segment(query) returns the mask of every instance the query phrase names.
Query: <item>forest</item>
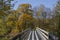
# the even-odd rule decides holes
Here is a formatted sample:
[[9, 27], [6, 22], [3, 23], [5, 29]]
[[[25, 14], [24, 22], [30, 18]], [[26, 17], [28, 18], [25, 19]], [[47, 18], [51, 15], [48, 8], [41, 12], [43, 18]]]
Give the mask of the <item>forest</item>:
[[[56, 5], [52, 11], [50, 8], [47, 8], [42, 4], [41, 3], [39, 7], [34, 7], [33, 9], [31, 4], [26, 4], [28, 3], [24, 4], [20, 4], [16, 10], [12, 10], [15, 4], [15, 3], [12, 4], [10, 3], [15, 1], [13, 0], [0, 0], [0, 40], [9, 40], [9, 38], [10, 38], [17, 34], [22, 32], [28, 28], [32, 28], [32, 30], [35, 30], [37, 26], [38, 27], [41, 28], [47, 31], [52, 33], [60, 38], [60, 0], [57, 1]], [[59, 40], [60, 40], [60, 39], [59, 38]]]

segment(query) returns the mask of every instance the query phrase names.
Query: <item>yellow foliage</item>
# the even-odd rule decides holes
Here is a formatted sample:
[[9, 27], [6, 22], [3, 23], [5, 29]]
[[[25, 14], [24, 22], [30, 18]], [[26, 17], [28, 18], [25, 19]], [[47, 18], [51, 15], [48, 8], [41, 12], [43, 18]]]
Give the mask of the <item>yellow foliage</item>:
[[[16, 24], [16, 25], [22, 32], [23, 28], [26, 28], [29, 23], [29, 26], [32, 22], [33, 24], [33, 17], [30, 15], [25, 14], [21, 14], [21, 15], [18, 20]], [[26, 21], [26, 25], [25, 23]], [[25, 26], [24, 27], [24, 25], [25, 25]]]

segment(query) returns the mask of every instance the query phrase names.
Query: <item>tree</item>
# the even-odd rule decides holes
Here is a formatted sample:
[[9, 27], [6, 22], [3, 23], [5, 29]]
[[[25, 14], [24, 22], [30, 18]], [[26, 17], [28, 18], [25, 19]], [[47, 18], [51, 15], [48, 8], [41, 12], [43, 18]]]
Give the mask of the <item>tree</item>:
[[30, 15], [32, 15], [31, 5], [29, 4], [23, 4], [19, 5], [19, 6], [17, 10], [19, 13], [24, 13], [25, 14], [26, 13]]
[[6, 24], [7, 28], [11, 29], [10, 30], [10, 33], [15, 26], [18, 19], [18, 12], [14, 11], [16, 10], [11, 10], [13, 11], [10, 11], [10, 13], [5, 19]]
[[[1, 40], [3, 39], [3, 36], [4, 38], [6, 34], [7, 35], [8, 30], [9, 30], [6, 26], [5, 20], [6, 16], [7, 15], [9, 10], [11, 10], [12, 5], [11, 2], [15, 0], [0, 0], [0, 36]], [[1, 37], [2, 36], [2, 39]]]
[[60, 27], [60, 0], [58, 0], [57, 4], [55, 8], [57, 9], [55, 9], [56, 11], [56, 16], [58, 16], [58, 22], [59, 20], [58, 25], [58, 35], [59, 39], [57, 40], [60, 40], [60, 29], [59, 31]]
[[[8, 16], [7, 16], [6, 23], [8, 23], [7, 26], [9, 26], [12, 27], [12, 31], [11, 31], [9, 36], [14, 36], [14, 34], [16, 34], [19, 33], [30, 27], [33, 27], [33, 17], [32, 17], [32, 10], [31, 9], [29, 9], [29, 5], [26, 4], [21, 4], [21, 6], [18, 7], [24, 7], [20, 9], [19, 8], [16, 10], [16, 12], [14, 11], [10, 13]], [[20, 11], [21, 9], [24, 9], [24, 10]], [[25, 12], [25, 9], [27, 9], [27, 11]], [[26, 7], [25, 5], [27, 5]], [[28, 10], [29, 9], [29, 10]], [[17, 12], [17, 13], [16, 13]]]
[[19, 30], [22, 31], [30, 27], [34, 27], [32, 26], [33, 24], [33, 17], [30, 16], [32, 15], [22, 14], [21, 15], [18, 20], [16, 25]]
[[7, 11], [11, 9], [13, 5], [10, 3], [15, 0], [0, 0], [0, 16], [4, 15], [8, 12]]
[[42, 18], [44, 24], [47, 14], [46, 16], [45, 6], [41, 4], [38, 8], [34, 8], [34, 15], [37, 20], [38, 26], [39, 28], [42, 24], [41, 25], [41, 20]]
[[27, 28], [31, 27], [32, 28], [34, 24], [33, 23], [33, 18], [34, 20], [32, 13], [33, 15], [33, 10], [31, 9], [31, 5], [29, 4], [23, 4], [19, 5], [19, 6], [17, 10], [21, 15], [20, 15], [16, 24], [17, 29], [19, 29], [21, 31], [25, 30]]

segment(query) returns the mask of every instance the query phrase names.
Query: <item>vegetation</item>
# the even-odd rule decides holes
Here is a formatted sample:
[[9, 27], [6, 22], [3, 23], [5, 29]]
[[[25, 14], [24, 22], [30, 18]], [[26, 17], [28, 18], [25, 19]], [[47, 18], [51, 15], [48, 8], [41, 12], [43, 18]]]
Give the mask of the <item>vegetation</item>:
[[[9, 40], [10, 37], [13, 37], [15, 35], [21, 32], [22, 32], [28, 28], [30, 28], [34, 30], [36, 29], [36, 27], [38, 27], [43, 29], [49, 32], [52, 32], [54, 34], [60, 37], [60, 30], [59, 29], [60, 29], [60, 14], [59, 14], [60, 13], [60, 0], [57, 2], [56, 6], [53, 11], [51, 11], [50, 8], [46, 8], [44, 5], [41, 5], [39, 7], [36, 7], [32, 9], [32, 7], [31, 4], [20, 4], [19, 7], [16, 10], [11, 10], [13, 5], [10, 3], [15, 0], [2, 0], [0, 2], [1, 7], [0, 7], [0, 40]], [[49, 10], [49, 11], [46, 11], [46, 10]], [[53, 14], [53, 15], [52, 14]], [[52, 16], [51, 16], [52, 15]], [[59, 40], [60, 40], [60, 39]]]
[[58, 0], [56, 7], [56, 11], [57, 15], [56, 15], [58, 19], [58, 25], [57, 23], [58, 26], [58, 30], [57, 28], [58, 32], [58, 35], [59, 39], [57, 40], [60, 40], [60, 0]]

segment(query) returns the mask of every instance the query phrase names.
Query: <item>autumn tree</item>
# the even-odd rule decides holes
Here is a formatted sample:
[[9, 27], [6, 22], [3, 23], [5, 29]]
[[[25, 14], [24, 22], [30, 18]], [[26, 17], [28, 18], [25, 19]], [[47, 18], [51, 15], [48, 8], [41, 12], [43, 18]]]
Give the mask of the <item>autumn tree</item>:
[[31, 10], [32, 6], [29, 4], [23, 4], [19, 5], [19, 7], [17, 9], [17, 10], [19, 13], [23, 13], [26, 14], [24, 13], [31, 15], [32, 15], [32, 8]]
[[19, 18], [19, 19], [16, 25], [17, 25], [18, 29], [21, 31], [22, 31], [30, 27], [33, 27], [33, 17], [30, 16], [32, 15], [22, 14]]
[[7, 28], [10, 29], [10, 33], [12, 30], [15, 26], [18, 19], [18, 12], [14, 11], [16, 10], [11, 10], [13, 11], [10, 11], [10, 13], [6, 18], [5, 20]]
[[6, 26], [5, 20], [6, 16], [7, 15], [9, 10], [13, 7], [12, 6], [11, 2], [15, 0], [0, 0], [0, 36], [1, 40], [2, 40], [5, 35], [7, 35], [7, 31], [9, 30]]
[[25, 28], [33, 27], [34, 23], [33, 25], [33, 19], [32, 12], [33, 12], [31, 8], [31, 5], [29, 4], [22, 4], [18, 7], [17, 11], [22, 14], [20, 15], [16, 25], [18, 28], [18, 29], [22, 29], [20, 31], [27, 29]]

